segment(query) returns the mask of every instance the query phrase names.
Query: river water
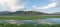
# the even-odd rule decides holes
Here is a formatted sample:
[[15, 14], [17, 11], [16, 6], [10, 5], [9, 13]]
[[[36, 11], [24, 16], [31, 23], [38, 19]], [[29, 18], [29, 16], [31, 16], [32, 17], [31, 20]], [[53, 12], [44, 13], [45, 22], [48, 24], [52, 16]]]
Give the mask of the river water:
[[0, 20], [0, 23], [7, 24], [53, 24], [51, 25], [56, 24], [60, 24], [60, 18], [45, 18], [47, 19], [43, 19], [33, 20]]

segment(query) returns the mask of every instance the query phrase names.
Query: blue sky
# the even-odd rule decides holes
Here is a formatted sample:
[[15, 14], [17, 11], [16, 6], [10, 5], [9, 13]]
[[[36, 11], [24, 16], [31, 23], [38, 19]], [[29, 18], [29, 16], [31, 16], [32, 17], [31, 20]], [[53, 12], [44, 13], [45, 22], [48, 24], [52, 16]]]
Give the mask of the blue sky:
[[[38, 11], [49, 13], [60, 12], [60, 3], [59, 5], [60, 1], [59, 3], [60, 0], [21, 0], [24, 2], [28, 2], [25, 7], [27, 7], [24, 9], [29, 10], [30, 8], [33, 12], [33, 10]], [[54, 3], [58, 4], [54, 7], [52, 5], [49, 9], [49, 7], [45, 9], [40, 10], [38, 9], [32, 8], [33, 6], [38, 7], [42, 7], [47, 6], [52, 3]], [[53, 4], [53, 5], [54, 5], [55, 4]]]
[[[18, 11], [19, 9], [20, 11], [39, 11], [39, 12], [45, 12], [45, 13], [54, 13], [54, 12], [60, 12], [60, 0], [6, 0], [5, 1], [4, 0], [2, 1], [2, 0], [0, 0], [0, 11], [11, 11], [12, 12]], [[14, 2], [13, 1], [14, 1]], [[5, 2], [6, 2], [6, 3]], [[8, 3], [7, 2], [8, 2]], [[13, 2], [13, 3], [12, 2]]]

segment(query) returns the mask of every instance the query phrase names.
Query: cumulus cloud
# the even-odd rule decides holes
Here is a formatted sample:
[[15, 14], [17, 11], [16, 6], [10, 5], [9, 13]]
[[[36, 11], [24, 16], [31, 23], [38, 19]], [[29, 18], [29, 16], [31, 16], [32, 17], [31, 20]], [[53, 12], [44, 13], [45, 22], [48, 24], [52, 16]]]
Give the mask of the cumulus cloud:
[[51, 2], [55, 2], [56, 4], [57, 0], [50, 0]]
[[25, 9], [27, 10], [23, 10], [26, 11], [31, 11], [31, 9]]
[[53, 3], [48, 4], [45, 6], [39, 7], [34, 8], [38, 10], [43, 10], [51, 8], [53, 8], [57, 7], [57, 0], [49, 0]]
[[34, 8], [36, 8], [36, 5], [31, 6]]
[[47, 6], [39, 7], [35, 8], [37, 9], [44, 9], [53, 8], [57, 6], [57, 4], [55, 3], [50, 3], [52, 4], [48, 4]]
[[17, 4], [19, 0], [0, 0], [0, 7], [3, 7], [1, 8], [0, 8], [0, 11], [2, 9], [3, 12], [5, 10], [2, 8], [6, 7], [4, 8], [7, 9], [6, 11], [14, 12], [22, 8], [24, 8], [24, 5], [26, 4], [22, 3]]

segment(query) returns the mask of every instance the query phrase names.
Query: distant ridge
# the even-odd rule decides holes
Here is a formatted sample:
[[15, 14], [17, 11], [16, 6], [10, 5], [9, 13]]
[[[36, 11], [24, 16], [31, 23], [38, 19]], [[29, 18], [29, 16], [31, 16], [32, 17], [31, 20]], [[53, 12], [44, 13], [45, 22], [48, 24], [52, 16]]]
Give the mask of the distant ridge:
[[0, 15], [47, 15], [48, 13], [39, 12], [33, 11], [19, 11], [13, 12], [3, 11], [5, 12], [0, 12]]
[[56, 13], [52, 13], [52, 15], [60, 15], [60, 12], [54, 12]]

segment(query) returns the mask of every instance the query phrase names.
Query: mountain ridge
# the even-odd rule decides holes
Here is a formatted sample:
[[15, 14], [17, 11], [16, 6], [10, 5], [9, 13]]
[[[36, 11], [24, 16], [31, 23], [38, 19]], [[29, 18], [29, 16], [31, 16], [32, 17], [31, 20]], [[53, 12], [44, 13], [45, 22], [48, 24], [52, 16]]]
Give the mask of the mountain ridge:
[[3, 11], [5, 12], [0, 12], [0, 15], [44, 15], [49, 13], [38, 12], [36, 11], [19, 11], [13, 12]]

